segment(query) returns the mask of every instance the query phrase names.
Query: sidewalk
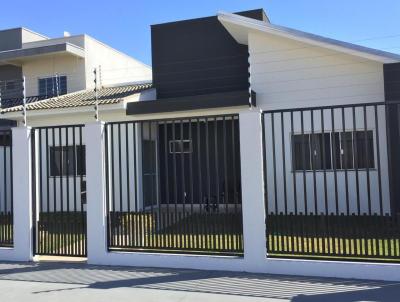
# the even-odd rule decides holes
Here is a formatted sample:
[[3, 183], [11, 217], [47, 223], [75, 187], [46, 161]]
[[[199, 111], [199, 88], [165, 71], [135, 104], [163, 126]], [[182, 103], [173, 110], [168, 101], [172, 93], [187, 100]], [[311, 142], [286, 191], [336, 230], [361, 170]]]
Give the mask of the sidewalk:
[[398, 301], [400, 293], [400, 283], [386, 282], [312, 278], [224, 272], [164, 269], [115, 267], [96, 266], [79, 263], [10, 263], [0, 262], [0, 285], [1, 301], [27, 301], [34, 302], [39, 301], [76, 302], [83, 301], [87, 302], [144, 301], [227, 301], [231, 302], [244, 301], [319, 301], [325, 302], [336, 301], [344, 302], [349, 301]]

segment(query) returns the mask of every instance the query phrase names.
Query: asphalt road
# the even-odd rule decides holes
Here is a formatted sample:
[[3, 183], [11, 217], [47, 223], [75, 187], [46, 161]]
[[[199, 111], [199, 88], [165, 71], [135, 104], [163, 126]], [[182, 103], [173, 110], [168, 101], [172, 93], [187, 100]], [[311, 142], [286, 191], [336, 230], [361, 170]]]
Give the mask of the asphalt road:
[[350, 280], [281, 276], [227, 272], [142, 268], [111, 267], [72, 263], [0, 263], [0, 302], [10, 302], [28, 301], [33, 302], [44, 302], [48, 301], [57, 302], [77, 302], [82, 301], [86, 302], [149, 301], [195, 301], [218, 302], [255, 301], [318, 301], [329, 302], [333, 301], [346, 302], [366, 301], [395, 302], [400, 301], [400, 283], [390, 282]]

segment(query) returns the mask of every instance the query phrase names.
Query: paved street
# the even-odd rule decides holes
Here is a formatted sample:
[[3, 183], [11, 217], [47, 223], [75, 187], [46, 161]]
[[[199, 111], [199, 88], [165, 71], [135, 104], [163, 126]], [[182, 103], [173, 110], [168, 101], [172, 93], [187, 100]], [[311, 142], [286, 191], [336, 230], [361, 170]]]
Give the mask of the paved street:
[[344, 302], [351, 301], [400, 301], [400, 283], [388, 282], [329, 279], [252, 274], [225, 272], [212, 272], [189, 270], [113, 267], [95, 266], [78, 263], [47, 263], [0, 263], [0, 301], [12, 302], [22, 301], [37, 302], [54, 301], [58, 302], [101, 301], [113, 302], [122, 301], [205, 301], [209, 302], [218, 301], [302, 301], [321, 301], [325, 302], [336, 301]]

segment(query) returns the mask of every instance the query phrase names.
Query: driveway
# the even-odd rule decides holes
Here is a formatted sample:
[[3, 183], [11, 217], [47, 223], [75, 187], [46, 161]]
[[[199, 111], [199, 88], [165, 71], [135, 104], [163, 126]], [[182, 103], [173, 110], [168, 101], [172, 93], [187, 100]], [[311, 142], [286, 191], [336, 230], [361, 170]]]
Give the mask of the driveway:
[[208, 302], [219, 301], [227, 301], [231, 302], [242, 301], [321, 301], [325, 302], [336, 301], [344, 302], [367, 301], [400, 301], [400, 283], [390, 282], [328, 279], [241, 273], [187, 270], [96, 266], [79, 263], [10, 263], [0, 262], [0, 301], [11, 302], [23, 301], [36, 302], [50, 301], [55, 302], [77, 302], [82, 301], [86, 302], [149, 301], [204, 301]]

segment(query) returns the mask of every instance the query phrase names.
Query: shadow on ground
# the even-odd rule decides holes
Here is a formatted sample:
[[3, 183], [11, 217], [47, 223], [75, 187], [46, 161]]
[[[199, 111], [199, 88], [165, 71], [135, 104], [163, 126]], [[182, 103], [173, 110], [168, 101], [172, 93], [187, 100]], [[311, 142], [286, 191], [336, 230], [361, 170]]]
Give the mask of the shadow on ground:
[[12, 263], [0, 262], [0, 280], [7, 280], [70, 284], [70, 287], [59, 291], [89, 289], [137, 288], [231, 295], [280, 299], [297, 302], [322, 301], [326, 302], [337, 301], [344, 302], [369, 301], [390, 302], [400, 300], [400, 283], [390, 282], [349, 280], [326, 278], [313, 278], [243, 273], [169, 269], [110, 267], [71, 263]]

